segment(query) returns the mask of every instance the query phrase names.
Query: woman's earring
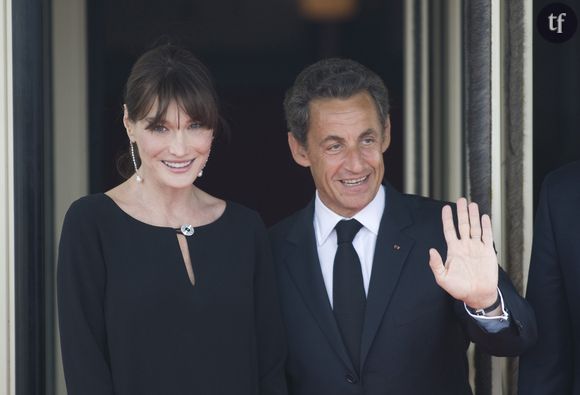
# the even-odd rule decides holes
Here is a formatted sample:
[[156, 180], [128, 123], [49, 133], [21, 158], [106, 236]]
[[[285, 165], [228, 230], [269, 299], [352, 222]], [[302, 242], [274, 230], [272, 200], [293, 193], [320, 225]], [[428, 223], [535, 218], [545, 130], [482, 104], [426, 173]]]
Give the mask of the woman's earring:
[[[199, 178], [201, 178], [203, 175], [203, 171], [205, 167], [206, 166], [209, 159], [209, 154], [208, 152], [208, 157], [202, 168], [199, 172], [197, 176]], [[211, 153], [211, 148], [210, 151]]]
[[134, 150], [134, 144], [136, 144], [132, 141], [130, 141], [130, 150], [133, 164], [136, 176], [136, 181], [140, 184], [143, 180], [144, 179], [140, 176], [137, 165], [136, 158]]

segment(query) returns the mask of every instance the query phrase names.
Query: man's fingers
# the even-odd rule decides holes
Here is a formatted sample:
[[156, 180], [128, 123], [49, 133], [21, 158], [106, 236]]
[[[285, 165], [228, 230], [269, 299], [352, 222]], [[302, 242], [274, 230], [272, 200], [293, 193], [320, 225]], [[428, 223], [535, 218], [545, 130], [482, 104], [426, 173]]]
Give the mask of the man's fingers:
[[448, 244], [452, 242], [457, 240], [457, 236], [455, 227], [453, 222], [452, 211], [449, 205], [445, 205], [442, 210], [442, 218], [443, 230], [445, 239]]
[[457, 200], [457, 206], [458, 226], [459, 234], [461, 239], [465, 239], [470, 237], [470, 230], [468, 213], [467, 206], [467, 201], [464, 197]]
[[482, 238], [483, 242], [487, 245], [493, 245], [493, 239], [492, 226], [490, 218], [486, 213], [482, 217]]
[[472, 202], [468, 206], [469, 215], [470, 229], [470, 235], [472, 238], [480, 240], [482, 235], [482, 231], [480, 221], [478, 205]]
[[441, 257], [437, 250], [431, 248], [429, 251], [429, 264], [433, 273], [436, 281], [440, 286], [443, 281], [446, 273], [446, 269], [444, 265]]

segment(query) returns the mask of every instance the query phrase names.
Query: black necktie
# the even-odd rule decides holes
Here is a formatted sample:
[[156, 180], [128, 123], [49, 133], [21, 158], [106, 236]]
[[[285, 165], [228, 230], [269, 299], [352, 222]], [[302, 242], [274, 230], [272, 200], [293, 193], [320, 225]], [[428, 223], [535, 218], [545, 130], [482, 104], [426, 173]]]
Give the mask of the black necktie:
[[360, 366], [360, 346], [366, 301], [360, 260], [352, 244], [353, 239], [362, 226], [357, 220], [341, 220], [335, 227], [337, 234], [337, 250], [334, 261], [333, 276], [333, 310], [339, 328], [357, 373]]

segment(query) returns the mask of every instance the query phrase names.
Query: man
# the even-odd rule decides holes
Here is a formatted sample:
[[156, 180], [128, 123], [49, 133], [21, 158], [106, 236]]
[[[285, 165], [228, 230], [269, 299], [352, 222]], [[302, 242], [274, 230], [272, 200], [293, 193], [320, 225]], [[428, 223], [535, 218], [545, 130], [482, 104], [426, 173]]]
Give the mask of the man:
[[519, 393], [523, 395], [540, 395], [580, 394], [580, 230], [578, 226], [580, 219], [580, 162], [575, 162], [563, 167], [547, 176], [542, 187], [535, 222], [532, 252], [526, 298], [534, 309], [538, 320], [538, 343], [521, 357], [520, 367]]
[[387, 90], [378, 76], [355, 61], [328, 58], [303, 70], [286, 96], [285, 109], [289, 128], [288, 139], [293, 158], [299, 165], [310, 168], [316, 188], [315, 198], [308, 206], [271, 228], [271, 238], [288, 341], [287, 375], [290, 395], [397, 394], [470, 394], [466, 349], [472, 340], [484, 350], [494, 355], [518, 355], [535, 339], [535, 325], [532, 311], [511, 285], [504, 272], [499, 270], [493, 247], [490, 219], [486, 214], [480, 219], [477, 206], [460, 199], [457, 203], [459, 234], [455, 231], [450, 207], [423, 197], [402, 195], [387, 183], [382, 184], [384, 172], [383, 156], [391, 140]]

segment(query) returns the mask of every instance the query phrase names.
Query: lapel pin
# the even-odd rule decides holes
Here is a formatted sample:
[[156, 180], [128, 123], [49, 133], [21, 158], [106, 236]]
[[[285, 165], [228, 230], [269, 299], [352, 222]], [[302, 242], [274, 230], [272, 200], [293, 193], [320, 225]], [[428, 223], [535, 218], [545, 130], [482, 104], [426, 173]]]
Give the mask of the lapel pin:
[[393, 250], [397, 251], [400, 250], [401, 247], [397, 244], [394, 244], [393, 246]]

